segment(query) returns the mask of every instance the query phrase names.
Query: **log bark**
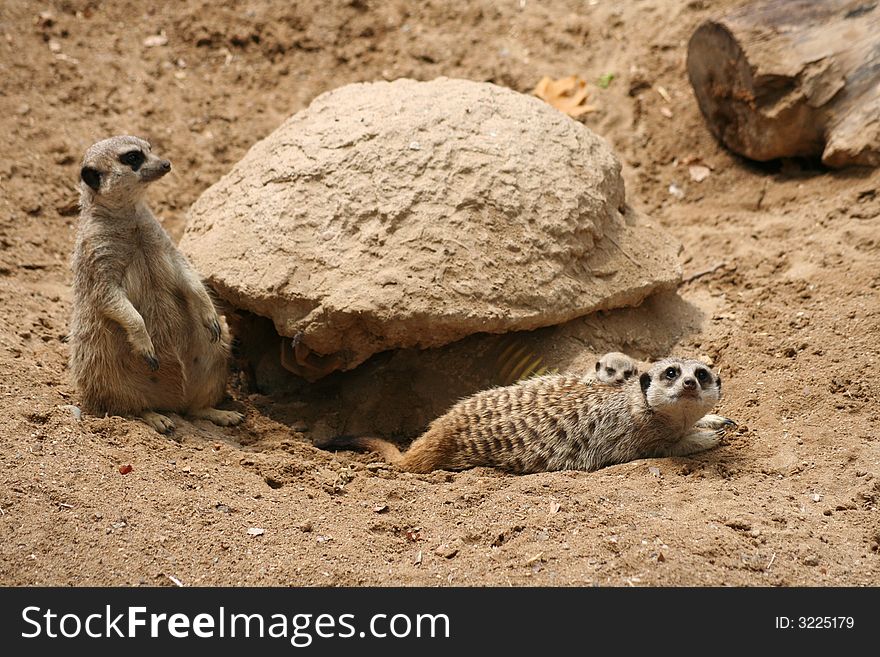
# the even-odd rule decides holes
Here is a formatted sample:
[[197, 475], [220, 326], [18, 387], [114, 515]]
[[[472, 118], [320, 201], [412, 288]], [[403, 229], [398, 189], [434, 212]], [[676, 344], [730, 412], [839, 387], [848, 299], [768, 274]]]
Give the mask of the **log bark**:
[[754, 160], [765, 161], [782, 157], [820, 157], [824, 164], [837, 168], [853, 165], [880, 165], [880, 0], [760, 0], [728, 14], [701, 23], [688, 44], [687, 69], [698, 103], [713, 133], [731, 150]]

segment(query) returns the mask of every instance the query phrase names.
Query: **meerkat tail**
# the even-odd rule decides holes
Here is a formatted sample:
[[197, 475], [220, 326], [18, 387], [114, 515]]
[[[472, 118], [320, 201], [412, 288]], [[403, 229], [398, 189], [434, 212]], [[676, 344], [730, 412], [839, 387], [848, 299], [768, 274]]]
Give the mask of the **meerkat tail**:
[[323, 449], [352, 449], [358, 451], [378, 453], [385, 461], [391, 464], [399, 464], [403, 457], [402, 453], [395, 445], [388, 441], [377, 437], [361, 437], [339, 436], [331, 439], [320, 446]]

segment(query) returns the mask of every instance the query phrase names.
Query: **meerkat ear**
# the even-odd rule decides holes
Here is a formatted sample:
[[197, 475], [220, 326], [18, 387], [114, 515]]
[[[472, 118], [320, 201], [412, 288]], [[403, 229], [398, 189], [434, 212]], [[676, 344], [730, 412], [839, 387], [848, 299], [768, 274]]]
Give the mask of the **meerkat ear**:
[[101, 173], [97, 170], [91, 167], [85, 166], [87, 167], [82, 167], [80, 174], [82, 179], [92, 190], [96, 191], [99, 189], [101, 181]]
[[646, 392], [650, 385], [651, 381], [651, 377], [649, 373], [645, 372], [646, 373], [641, 374], [639, 378], [641, 388], [643, 392]]

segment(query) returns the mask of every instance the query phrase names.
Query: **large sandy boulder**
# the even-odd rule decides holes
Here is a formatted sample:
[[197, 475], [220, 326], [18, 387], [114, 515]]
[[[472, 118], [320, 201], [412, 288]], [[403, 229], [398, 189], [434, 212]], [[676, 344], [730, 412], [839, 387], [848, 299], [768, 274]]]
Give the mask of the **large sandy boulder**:
[[627, 205], [618, 161], [602, 138], [540, 100], [492, 84], [441, 78], [428, 83], [409, 80], [353, 84], [323, 94], [252, 148], [241, 161], [193, 204], [181, 246], [217, 292], [232, 305], [272, 319], [278, 332], [294, 339], [300, 362], [305, 354], [325, 356], [325, 370], [353, 368], [376, 352], [392, 348], [440, 346], [478, 332], [498, 333], [553, 325], [601, 309], [639, 304], [647, 295], [679, 282], [678, 244]]

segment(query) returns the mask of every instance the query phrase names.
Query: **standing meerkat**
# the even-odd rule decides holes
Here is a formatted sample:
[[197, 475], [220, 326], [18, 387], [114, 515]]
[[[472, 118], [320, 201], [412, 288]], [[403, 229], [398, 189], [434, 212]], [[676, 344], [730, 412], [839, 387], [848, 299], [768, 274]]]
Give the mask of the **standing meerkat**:
[[604, 355], [596, 362], [595, 369], [595, 376], [597, 381], [610, 385], [621, 385], [638, 374], [638, 365], [632, 358], [625, 354], [620, 352], [609, 352]]
[[342, 438], [331, 441], [330, 446], [346, 446], [375, 451], [403, 470], [425, 474], [435, 469], [458, 470], [487, 465], [520, 474], [559, 470], [592, 470], [640, 458], [687, 455], [718, 446], [724, 427], [735, 423], [718, 415], [706, 415], [720, 399], [721, 379], [707, 366], [699, 361], [670, 358], [655, 363], [649, 371], [619, 387], [598, 384], [589, 378], [571, 375], [549, 375], [526, 380], [510, 386], [485, 390], [456, 403], [446, 414], [435, 420], [404, 454], [388, 441], [376, 438]]
[[87, 412], [138, 416], [161, 434], [174, 429], [172, 420], [158, 411], [178, 412], [226, 426], [240, 423], [242, 414], [213, 408], [225, 395], [228, 366], [229, 336], [225, 321], [218, 313], [200, 278], [170, 239], [145, 202], [147, 186], [171, 171], [171, 163], [154, 155], [148, 142], [132, 136], [117, 136], [95, 143], [85, 154], [81, 170], [81, 213], [72, 264], [74, 301], [70, 335], [70, 370]]

